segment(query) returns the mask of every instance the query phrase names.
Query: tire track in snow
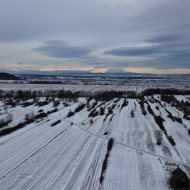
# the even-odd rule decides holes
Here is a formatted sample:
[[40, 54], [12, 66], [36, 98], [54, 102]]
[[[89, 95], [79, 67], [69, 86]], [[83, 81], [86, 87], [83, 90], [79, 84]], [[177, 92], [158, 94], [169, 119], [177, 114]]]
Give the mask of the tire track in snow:
[[[12, 173], [10, 174], [12, 175], [8, 176], [8, 179], [14, 179], [10, 181], [13, 181], [10, 187], [7, 188], [9, 189], [27, 189], [30, 187], [31, 183], [33, 184], [35, 177], [39, 178], [40, 173], [46, 171], [48, 168], [49, 170], [50, 165], [49, 163], [56, 161], [55, 163], [55, 167], [60, 158], [60, 152], [62, 153], [61, 155], [63, 155], [63, 153], [67, 155], [69, 155], [70, 150], [72, 150], [72, 147], [76, 146], [76, 142], [77, 141], [79, 137], [77, 135], [77, 138], [71, 138], [66, 139], [66, 142], [64, 142], [64, 147], [63, 144], [61, 142], [60, 137], [62, 136], [59, 136], [58, 141], [51, 142], [51, 146], [54, 142], [58, 143], [52, 148], [53, 147], [47, 147], [47, 146], [43, 149], [44, 153], [39, 156], [41, 157], [35, 156], [34, 159], [29, 159], [27, 163], [27, 161], [20, 167]], [[23, 179], [22, 175], [27, 176]], [[15, 178], [15, 173], [18, 177]], [[31, 177], [27, 178], [28, 175], [33, 177]], [[70, 136], [73, 137], [74, 137], [74, 135]], [[41, 161], [41, 162], [39, 161], [40, 159]], [[16, 182], [15, 180], [16, 178]]]
[[[116, 143], [120, 145], [125, 146], [127, 148], [133, 149], [139, 152], [147, 154], [151, 156], [152, 156], [163, 159], [171, 161], [177, 163], [177, 164], [181, 164], [186, 166], [190, 166], [190, 163], [187, 163], [181, 162], [178, 160], [174, 160], [174, 159], [159, 155], [155, 153], [154, 153], [144, 150], [128, 145], [117, 141], [115, 139], [114, 143]], [[79, 128], [85, 132], [98, 138], [104, 139], [104, 140], [108, 141], [109, 139], [103, 136], [98, 135], [87, 130], [75, 123], [65, 120], [66, 122], [73, 123], [73, 125], [77, 127], [78, 128]]]
[[33, 153], [28, 157], [21, 162], [16, 166], [9, 171], [7, 173], [0, 177], [0, 181], [1, 180], [4, 178], [10, 173], [14, 170], [15, 170], [21, 166], [19, 165], [21, 165], [31, 158], [32, 157], [39, 152], [53, 141], [59, 136], [67, 130], [68, 129], [65, 129], [53, 138], [40, 148]]
[[[140, 149], [139, 148], [128, 145], [121, 142], [119, 142], [115, 140], [114, 142], [118, 144], [137, 151], [143, 153], [159, 158], [171, 161], [176, 163], [179, 164], [183, 165], [188, 166], [190, 167], [190, 163], [181, 162], [181, 161], [170, 158], [163, 156], [159, 155], [155, 153]], [[79, 125], [73, 122], [69, 121], [66, 119], [60, 118], [50, 115], [49, 115], [50, 117], [63, 120], [71, 124], [72, 124], [83, 131], [98, 138], [100, 138], [104, 140], [108, 141], [108, 138], [99, 135], [89, 131], [85, 129]]]
[[[90, 141], [89, 140], [89, 136], [85, 136], [87, 137], [78, 140], [77, 144], [73, 144], [74, 146], [69, 149], [66, 155], [65, 152], [66, 151], [60, 153], [58, 157], [59, 158], [53, 159], [53, 163], [45, 165], [45, 172], [43, 169], [41, 173], [40, 171], [42, 170], [39, 170], [40, 173], [35, 182], [36, 183], [32, 183], [32, 187], [31, 185], [29, 188], [27, 184], [23, 189], [22, 187], [23, 190], [27, 187], [28, 190], [31, 189], [31, 190], [35, 189], [42, 190], [40, 189], [45, 189], [54, 183], [54, 181], [59, 179], [59, 178], [63, 171], [63, 173], [68, 175], [71, 173], [67, 171], [71, 165], [75, 163], [75, 159], [77, 158], [80, 153], [81, 155], [82, 150], [86, 148], [87, 144], [86, 142]], [[65, 176], [65, 179], [68, 180], [68, 176]], [[53, 188], [55, 187], [51, 188], [49, 189], [55, 189]]]

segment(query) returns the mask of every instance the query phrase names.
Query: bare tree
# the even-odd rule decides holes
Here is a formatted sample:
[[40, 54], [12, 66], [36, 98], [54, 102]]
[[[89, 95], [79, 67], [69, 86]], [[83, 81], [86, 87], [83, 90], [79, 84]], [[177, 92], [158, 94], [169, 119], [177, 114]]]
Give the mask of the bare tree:
[[156, 138], [157, 142], [157, 145], [161, 145], [163, 140], [162, 135], [162, 131], [158, 130], [156, 130], [155, 133]]
[[25, 121], [28, 121], [30, 118], [30, 114], [28, 113], [26, 114], [25, 115]]
[[5, 102], [3, 106], [3, 107], [6, 114], [8, 113], [8, 106]]
[[7, 122], [9, 122], [13, 120], [13, 114], [12, 113], [8, 113], [6, 118]]

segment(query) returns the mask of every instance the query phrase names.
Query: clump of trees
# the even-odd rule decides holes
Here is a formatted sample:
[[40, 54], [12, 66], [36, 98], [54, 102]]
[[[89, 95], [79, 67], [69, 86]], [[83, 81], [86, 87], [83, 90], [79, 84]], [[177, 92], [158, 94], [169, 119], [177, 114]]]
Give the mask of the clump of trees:
[[42, 112], [38, 114], [33, 118], [36, 119], [40, 119], [48, 116], [48, 114], [44, 112]]
[[89, 113], [88, 117], [95, 117], [99, 115], [99, 111], [98, 111], [95, 109], [93, 110]]
[[95, 100], [90, 106], [90, 103], [88, 101], [87, 104], [88, 111], [90, 111], [94, 109], [95, 109], [95, 108], [97, 105], [98, 104], [98, 100]]
[[34, 103], [32, 100], [31, 102], [25, 101], [27, 102], [23, 102], [22, 107], [27, 107], [33, 105]]
[[167, 117], [171, 119], [171, 120], [175, 122], [175, 121], [181, 124], [183, 123], [182, 119], [178, 117], [172, 115], [171, 111], [170, 113], [165, 107], [165, 111], [169, 114], [168, 115]]
[[126, 98], [124, 97], [133, 98], [141, 98], [145, 96], [151, 96], [155, 94], [168, 95], [190, 95], [190, 90], [181, 90], [172, 88], [170, 89], [162, 89], [156, 88], [158, 89], [147, 89], [140, 93], [138, 93], [134, 91], [116, 91], [114, 90], [110, 91], [96, 92], [88, 93], [90, 92], [79, 91], [73, 92], [69, 90], [47, 90], [43, 91], [39, 90], [16, 90], [6, 91], [0, 90], [0, 99], [4, 99], [7, 98], [11, 99], [12, 98], [16, 100], [17, 99], [25, 101], [31, 99], [33, 99], [41, 97], [56, 97], [62, 99], [68, 99], [69, 101], [76, 100], [80, 97], [88, 97], [93, 98], [97, 100], [103, 100], [107, 101], [116, 98]]
[[111, 151], [113, 147], [114, 141], [114, 139], [112, 138], [110, 138], [107, 145], [107, 150], [103, 163], [101, 173], [100, 179], [99, 180], [101, 185], [103, 182], [105, 173], [108, 165], [108, 161], [110, 154]]
[[47, 111], [47, 113], [48, 115], [54, 113], [58, 111], [57, 107], [56, 106], [53, 110], [49, 111]]
[[111, 91], [97, 92], [93, 95], [94, 100], [95, 99], [101, 101], [109, 101], [115, 98], [121, 98], [126, 96], [126, 93], [123, 91], [113, 91], [115, 90]]
[[161, 146], [159, 145], [161, 145], [163, 140], [162, 135], [162, 131], [158, 130], [156, 130], [155, 133], [156, 138], [157, 142], [157, 145]]
[[78, 106], [75, 110], [75, 114], [77, 112], [79, 112], [85, 108], [86, 104], [82, 103], [79, 105]]
[[41, 107], [42, 107], [49, 104], [49, 102], [47, 101], [37, 101], [36, 104], [36, 106]]
[[54, 100], [53, 103], [53, 107], [56, 107], [60, 105], [60, 101], [58, 100]]
[[112, 138], [110, 138], [107, 145], [107, 150], [110, 151], [111, 151], [114, 143], [114, 139]]
[[107, 117], [112, 114], [113, 114], [113, 107], [108, 107], [107, 109], [108, 111], [106, 117]]
[[[106, 120], [109, 115], [113, 114], [113, 108], [116, 106], [112, 107], [114, 106], [110, 107], [107, 108], [107, 113], [104, 119], [104, 122]], [[113, 117], [113, 115], [110, 119], [110, 123], [112, 121]]]
[[121, 106], [121, 110], [122, 109], [127, 106], [128, 106], [128, 102], [126, 98], [125, 98]]
[[154, 107], [159, 111], [160, 110], [158, 106]]
[[131, 113], [130, 114], [132, 118], [135, 116], [134, 111], [135, 110], [131, 110]]
[[30, 114], [26, 114], [25, 117], [25, 121], [18, 124], [16, 126], [7, 128], [0, 131], [0, 137], [3, 136], [7, 135], [13, 132], [26, 126], [27, 125], [32, 123], [33, 121], [34, 123], [34, 119], [33, 116], [34, 118], [33, 113], [32, 111]]
[[177, 145], [176, 144], [173, 138], [171, 137], [173, 136], [168, 136], [168, 139], [171, 145], [173, 146]]
[[75, 113], [70, 110], [67, 115], [67, 117], [70, 117], [74, 115], [74, 114]]
[[[187, 100], [185, 103], [182, 99], [181, 103], [180, 101], [176, 99], [174, 95], [166, 95], [162, 94], [161, 96], [161, 100], [167, 103], [172, 105], [173, 106], [174, 106], [179, 110], [184, 112], [184, 114], [183, 118], [188, 120], [190, 119], [189, 115], [190, 117], [190, 104]], [[182, 119], [179, 117], [175, 117], [171, 115], [173, 114], [169, 114], [169, 116], [168, 117], [175, 121], [176, 121], [181, 124], [183, 123]]]
[[51, 124], [51, 126], [55, 126], [60, 123], [61, 123], [61, 120], [59, 120], [55, 121], [55, 122]]
[[30, 123], [34, 122], [35, 115], [33, 111], [32, 111], [29, 113], [25, 114], [25, 122], [26, 124], [30, 124]]
[[147, 115], [147, 112], [146, 112], [144, 104], [145, 104], [144, 98], [141, 98], [139, 101], [140, 106], [142, 111], [142, 113], [144, 116]]
[[163, 123], [165, 120], [160, 116], [154, 116], [155, 121], [159, 127], [163, 132], [166, 132], [166, 130]]
[[99, 113], [100, 115], [104, 115], [105, 113], [105, 107], [100, 107], [100, 112]]
[[12, 113], [7, 113], [6, 118], [4, 118], [0, 119], [0, 128], [2, 128], [6, 126], [13, 120], [13, 116]]
[[155, 94], [168, 95], [190, 95], [190, 90], [186, 90], [171, 88], [164, 89], [160, 88], [150, 89], [152, 88], [144, 90], [144, 92], [142, 94], [145, 96], [150, 96]]
[[173, 137], [168, 135], [163, 123], [164, 121], [164, 119], [160, 116], [154, 116], [155, 121], [159, 127], [164, 133], [166, 137], [172, 146], [175, 146], [176, 144], [173, 138], [171, 138]]
[[148, 113], [149, 112], [154, 118], [155, 114], [150, 105], [149, 103], [147, 106]]

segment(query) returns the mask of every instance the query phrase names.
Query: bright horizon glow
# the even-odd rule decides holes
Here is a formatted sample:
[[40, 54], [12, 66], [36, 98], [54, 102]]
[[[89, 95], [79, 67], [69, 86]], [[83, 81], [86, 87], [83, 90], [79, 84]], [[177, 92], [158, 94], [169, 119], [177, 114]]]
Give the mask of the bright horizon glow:
[[150, 74], [190, 74], [190, 69], [184, 68], [168, 69], [156, 69], [152, 68], [140, 67], [128, 67], [123, 69], [127, 72], [139, 73]]
[[[183, 68], [171, 69], [157, 69], [145, 67], [125, 67], [122, 72], [136, 73], [143, 74], [190, 74], [190, 69]], [[66, 67], [56, 67], [53, 66], [49, 67], [40, 67], [32, 69], [31, 70], [41, 71], [45, 72], [62, 71], [85, 71], [95, 73], [105, 73], [110, 71], [109, 68], [104, 68], [86, 67], [78, 67], [74, 66]], [[27, 71], [24, 69], [17, 68], [15, 69], [10, 69], [10, 71], [16, 71], [14, 72], [21, 71]]]

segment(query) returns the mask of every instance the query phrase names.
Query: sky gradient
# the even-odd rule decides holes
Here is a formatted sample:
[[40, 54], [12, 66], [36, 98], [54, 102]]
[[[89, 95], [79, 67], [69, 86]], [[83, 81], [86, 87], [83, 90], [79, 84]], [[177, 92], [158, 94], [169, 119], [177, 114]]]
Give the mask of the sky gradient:
[[39, 70], [43, 71], [64, 70], [74, 70], [98, 72], [131, 72], [161, 74], [190, 74], [190, 0], [124, 0], [0, 0], [0, 71], [21, 71], [23, 72]]

